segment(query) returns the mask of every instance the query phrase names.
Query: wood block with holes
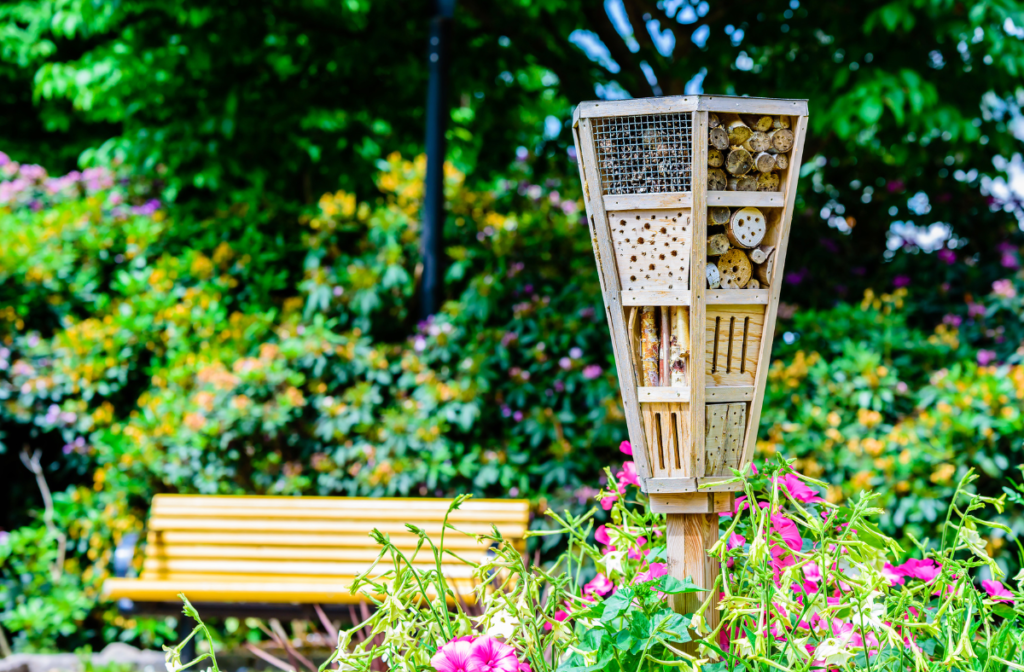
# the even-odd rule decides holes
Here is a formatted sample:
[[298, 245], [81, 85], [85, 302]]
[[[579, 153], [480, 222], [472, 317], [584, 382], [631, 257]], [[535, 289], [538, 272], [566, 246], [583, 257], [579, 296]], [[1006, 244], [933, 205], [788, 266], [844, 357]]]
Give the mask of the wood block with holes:
[[655, 475], [667, 477], [693, 477], [697, 475], [697, 466], [691, 448], [689, 424], [689, 404], [673, 403], [643, 403], [642, 410], [650, 461]]
[[690, 209], [615, 212], [609, 214], [609, 224], [615, 251], [620, 280], [623, 290], [648, 290], [659, 289], [686, 290], [689, 284], [692, 230]]
[[760, 305], [731, 305], [727, 306], [708, 306], [706, 313], [706, 350], [705, 382], [710, 386], [750, 385], [754, 383], [760, 354], [765, 308]]
[[743, 442], [746, 425], [746, 403], [731, 403], [727, 404], [707, 404], [706, 409], [706, 433], [704, 471], [703, 476], [718, 476], [731, 475], [730, 469], [738, 469], [743, 451]]

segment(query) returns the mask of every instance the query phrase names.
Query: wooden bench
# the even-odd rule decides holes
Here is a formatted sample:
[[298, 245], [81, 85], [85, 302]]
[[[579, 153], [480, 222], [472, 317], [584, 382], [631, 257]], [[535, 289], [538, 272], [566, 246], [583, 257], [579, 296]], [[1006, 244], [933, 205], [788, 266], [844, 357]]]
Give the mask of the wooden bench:
[[[138, 578], [110, 578], [103, 584], [104, 597], [119, 600], [123, 610], [151, 613], [181, 613], [177, 594], [182, 593], [209, 615], [290, 615], [288, 606], [357, 604], [366, 597], [349, 593], [353, 579], [369, 567], [381, 550], [368, 534], [375, 528], [387, 534], [420, 568], [433, 569], [434, 559], [428, 547], [412, 557], [417, 538], [404, 527], [407, 522], [424, 529], [436, 544], [439, 538], [443, 519], [451, 503], [451, 499], [158, 495], [153, 499], [142, 571]], [[529, 518], [529, 503], [525, 500], [469, 500], [449, 516], [449, 523], [468, 533], [490, 533], [493, 525], [523, 553]], [[445, 547], [470, 560], [483, 561], [489, 549], [472, 538], [450, 530], [445, 534]], [[469, 595], [473, 585], [472, 568], [446, 557], [442, 568], [461, 595]]]

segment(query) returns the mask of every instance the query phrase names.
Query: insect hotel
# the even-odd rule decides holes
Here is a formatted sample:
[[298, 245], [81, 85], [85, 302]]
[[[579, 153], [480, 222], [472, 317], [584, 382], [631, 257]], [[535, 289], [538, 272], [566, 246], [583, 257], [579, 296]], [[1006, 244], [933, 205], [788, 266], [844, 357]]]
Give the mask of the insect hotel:
[[[732, 510], [737, 484], [723, 483], [752, 461], [768, 369], [807, 118], [807, 101], [704, 95], [580, 103], [574, 114], [574, 131], [589, 224], [609, 323], [624, 408], [640, 481], [653, 510], [668, 514], [669, 573], [710, 589], [718, 569], [704, 551], [718, 540], [718, 512]], [[677, 609], [693, 612], [691, 601], [705, 598], [687, 595]]]

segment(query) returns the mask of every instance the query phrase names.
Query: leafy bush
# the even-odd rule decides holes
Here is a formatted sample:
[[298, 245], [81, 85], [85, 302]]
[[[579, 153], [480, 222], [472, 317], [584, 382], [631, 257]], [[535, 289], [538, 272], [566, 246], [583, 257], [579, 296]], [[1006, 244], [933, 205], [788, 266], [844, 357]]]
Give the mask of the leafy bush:
[[[93, 605], [117, 544], [128, 532], [138, 532], [154, 492], [400, 495], [469, 493], [531, 497], [539, 508], [581, 508], [624, 426], [587, 228], [582, 223], [575, 176], [531, 185], [529, 164], [515, 164], [516, 178], [483, 192], [467, 189], [459, 172], [447, 169], [447, 287], [452, 300], [429, 322], [416, 321], [418, 225], [424, 163], [393, 156], [379, 166], [377, 197], [360, 201], [347, 192], [328, 194], [300, 216], [269, 202], [243, 202], [201, 220], [167, 208], [153, 197], [158, 186], [120, 166], [50, 178], [43, 169], [0, 158], [0, 233], [7, 242], [0, 250], [0, 438], [0, 464], [21, 470], [15, 455], [24, 444], [42, 449], [55, 491], [55, 522], [68, 536], [68, 580]], [[1020, 463], [1024, 370], [1013, 348], [1024, 289], [1015, 250], [1006, 249], [1007, 272], [986, 295], [950, 306], [939, 327], [919, 324], [923, 299], [904, 290], [822, 310], [784, 308], [762, 423], [760, 454], [796, 456], [800, 470], [829, 483], [833, 503], [886, 483], [882, 529], [910, 549], [909, 534], [935, 537], [942, 526], [941, 506], [970, 465], [979, 468], [978, 492], [997, 496], [1005, 472]], [[70, 648], [117, 638], [159, 641], [166, 626], [124, 619], [105, 604], [88, 612], [54, 606], [78, 625], [68, 636], [47, 624], [30, 646]], [[11, 550], [0, 565], [4, 617], [24, 609], [30, 598], [59, 599], [56, 585], [25, 586], [14, 570], [19, 552]], [[18, 480], [8, 491], [4, 527], [39, 529], [34, 484]], [[1006, 572], [1016, 566], [1002, 529], [988, 535], [989, 550]], [[1008, 514], [998, 519], [1019, 534], [1024, 523]], [[552, 535], [536, 541], [549, 553], [560, 541]]]
[[[472, 564], [445, 548], [443, 534], [436, 545], [422, 530], [408, 526], [421, 539], [417, 551], [435, 559], [435, 568], [419, 569], [379, 531], [372, 535], [382, 547], [376, 563], [351, 588], [378, 607], [366, 621], [339, 635], [338, 651], [319, 669], [372, 670], [379, 659], [391, 669], [494, 671], [668, 670], [672, 668], [809, 670], [827, 668], [1008, 670], [1024, 663], [1024, 589], [1011, 590], [995, 579], [973, 585], [979, 568], [999, 574], [980, 538], [978, 528], [994, 525], [977, 516], [988, 506], [1001, 510], [1002, 501], [968, 494], [971, 473], [957, 487], [946, 516], [946, 531], [935, 544], [914, 549], [923, 557], [902, 559], [901, 547], [878, 530], [874, 495], [866, 494], [846, 508], [828, 504], [810, 482], [782, 462], [736, 479], [744, 491], [733, 514], [723, 514], [724, 533], [709, 553], [720, 563], [721, 575], [712, 590], [721, 592], [721, 620], [715, 627], [710, 596], [694, 612], [681, 615], [667, 608], [667, 596], [699, 591], [693, 584], [667, 575], [664, 515], [648, 512], [627, 467], [602, 499], [610, 499], [611, 522], [595, 529], [596, 508], [583, 516], [548, 514], [570, 541], [564, 554], [544, 568], [530, 565], [496, 533], [476, 536], [478, 543], [495, 545], [493, 560]], [[470, 563], [477, 584], [468, 600], [448, 585], [440, 564], [444, 561]], [[181, 670], [180, 646], [169, 650], [170, 672]], [[353, 645], [357, 629], [371, 634]], [[200, 620], [187, 599], [185, 613]], [[446, 522], [447, 534], [460, 533]]]

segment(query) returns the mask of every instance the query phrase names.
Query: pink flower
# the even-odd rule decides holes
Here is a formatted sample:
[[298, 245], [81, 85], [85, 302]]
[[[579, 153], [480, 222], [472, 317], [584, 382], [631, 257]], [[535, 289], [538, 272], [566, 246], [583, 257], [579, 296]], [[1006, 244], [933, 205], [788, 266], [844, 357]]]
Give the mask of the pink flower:
[[634, 584], [649, 582], [667, 574], [667, 565], [664, 563], [656, 563], [651, 563], [648, 569], [638, 574], [633, 581]]
[[895, 571], [906, 577], [919, 579], [929, 583], [941, 574], [941, 565], [937, 565], [933, 559], [920, 560], [911, 558], [901, 565], [894, 567]]
[[481, 636], [474, 643], [466, 665], [467, 672], [518, 672], [519, 662], [513, 647], [487, 636]]
[[781, 514], [771, 515], [772, 529], [781, 536], [785, 544], [792, 550], [797, 551], [801, 549], [803, 542], [796, 524], [792, 520]]
[[518, 672], [532, 672], [532, 668], [528, 662], [520, 662], [518, 668]]
[[588, 380], [592, 380], [598, 378], [602, 372], [602, 368], [598, 365], [592, 364], [587, 366], [583, 370], [583, 377]]
[[890, 563], [885, 563], [881, 574], [886, 578], [890, 586], [903, 585], [906, 579], [901, 573], [899, 569], [895, 567]]
[[591, 581], [584, 585], [583, 590], [584, 594], [589, 595], [604, 596], [610, 593], [614, 589], [614, 585], [603, 573], [598, 573]]
[[600, 503], [601, 506], [604, 511], [609, 511], [613, 508], [616, 501], [617, 501], [618, 497], [614, 495], [612, 495], [601, 498]]
[[982, 349], [977, 352], [977, 361], [980, 366], [986, 366], [993, 362], [996, 358], [996, 354], [993, 350]]
[[722, 518], [730, 518], [734, 515], [737, 515], [750, 506], [746, 502], [746, 496], [741, 496], [736, 498], [735, 503], [734, 512], [725, 512], [718, 514]]
[[938, 252], [938, 259], [948, 265], [954, 264], [956, 260], [956, 255], [954, 251], [947, 248], [944, 248]]
[[993, 580], [983, 580], [981, 583], [983, 588], [994, 601], [1010, 602], [1014, 601], [1013, 595], [1001, 582]]
[[730, 536], [727, 542], [727, 550], [733, 550], [737, 548], [742, 547], [746, 542], [746, 538], [738, 534], [734, 533], [730, 535]]
[[606, 525], [601, 525], [596, 529], [595, 534], [595, 541], [600, 544], [609, 545], [611, 544]]
[[826, 501], [812, 489], [806, 485], [794, 474], [787, 474], [779, 479], [779, 484], [783, 486], [796, 501], [806, 503], [820, 503]]
[[437, 672], [470, 672], [469, 659], [473, 649], [473, 643], [469, 637], [462, 637], [451, 641], [441, 647], [431, 659], [431, 664]]
[[634, 461], [627, 461], [623, 463], [623, 468], [616, 473], [616, 477], [619, 481], [619, 489], [620, 493], [624, 491], [626, 485], [633, 485], [639, 489], [640, 485]]
[[[554, 620], [560, 623], [565, 621], [569, 617], [569, 613], [563, 610], [558, 610], [553, 616]], [[553, 625], [549, 622], [545, 622], [544, 627], [544, 631], [549, 631], [553, 629]]]
[[803, 573], [808, 582], [817, 583], [822, 580], [822, 574], [820, 569], [817, 564], [813, 562], [810, 562], [803, 567]]
[[993, 282], [992, 287], [993, 293], [1004, 298], [1014, 298], [1016, 295], [1016, 291], [1011, 280], [1007, 279], [1001, 279]]
[[630, 442], [628, 441], [622, 441], [619, 447], [620, 451], [625, 454], [632, 456], [633, 454], [633, 449]]
[[640, 560], [647, 555], [648, 551], [642, 551], [641, 547], [647, 543], [647, 539], [642, 536], [637, 539], [637, 545], [630, 548], [627, 553], [629, 558], [635, 560]]

